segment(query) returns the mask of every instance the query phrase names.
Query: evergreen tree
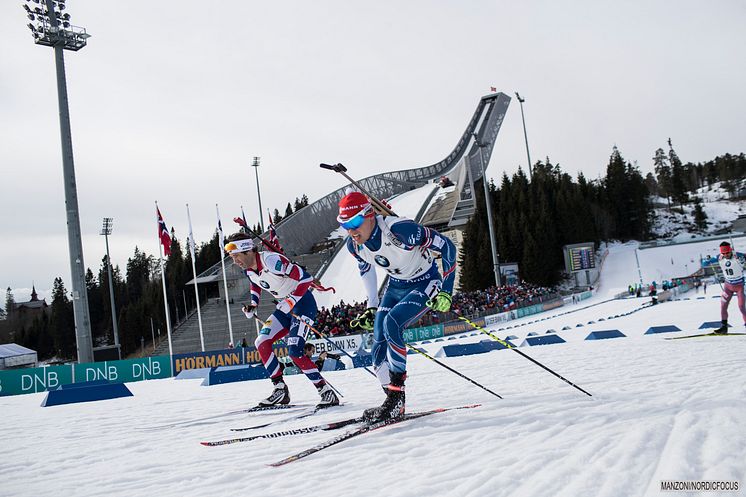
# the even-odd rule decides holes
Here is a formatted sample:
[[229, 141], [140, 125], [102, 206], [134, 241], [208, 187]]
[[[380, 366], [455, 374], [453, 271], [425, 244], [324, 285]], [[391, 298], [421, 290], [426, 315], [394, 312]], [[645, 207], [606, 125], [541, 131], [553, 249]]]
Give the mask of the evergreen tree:
[[478, 182], [474, 184], [475, 193], [476, 211], [467, 224], [464, 233], [464, 238], [460, 250], [460, 263], [461, 267], [460, 286], [463, 291], [480, 290], [495, 284], [489, 235], [487, 224], [487, 217], [484, 199], [483, 188]]
[[279, 210], [275, 208], [273, 212], [273, 224], [277, 224], [283, 219], [282, 216], [280, 216]]
[[703, 208], [699, 197], [694, 197], [694, 204], [695, 202], [694, 208], [692, 212], [694, 219], [695, 225], [698, 230], [702, 231], [706, 230], [708, 224], [707, 219], [708, 218]]
[[59, 356], [65, 358], [75, 358], [76, 354], [76, 347], [75, 326], [72, 303], [69, 299], [61, 277], [57, 277], [54, 281], [52, 295], [50, 326], [50, 330], [54, 345], [54, 349]]
[[648, 172], [645, 178], [645, 185], [650, 196], [660, 196], [659, 188], [658, 183], [652, 172]]
[[654, 163], [654, 170], [656, 174], [660, 194], [666, 197], [669, 209], [670, 209], [670, 199], [673, 187], [672, 186], [672, 173], [668, 158], [662, 148], [660, 148], [655, 151], [655, 155], [653, 159]]
[[298, 212], [303, 206], [301, 204], [301, 200], [297, 197], [296, 196], [293, 206], [294, 212]]
[[[185, 283], [190, 280], [191, 268], [191, 260], [185, 259], [180, 242], [172, 231], [171, 253], [165, 266], [167, 292], [170, 297], [169, 302], [170, 313], [176, 317], [176, 304], [183, 302], [182, 293]], [[188, 300], [193, 301], [193, 297]], [[179, 314], [183, 316], [184, 312]]]
[[[110, 343], [113, 343], [113, 324], [109, 280], [108, 263], [107, 258], [104, 254], [99, 270], [98, 279], [101, 282], [99, 288], [102, 318], [100, 324], [100, 331], [98, 336], [107, 336]], [[115, 305], [117, 313], [116, 319], [119, 320], [122, 308], [126, 304], [127, 298], [127, 292], [126, 285], [122, 277], [119, 266], [113, 266], [111, 271], [114, 294]]]
[[150, 264], [149, 257], [136, 246], [133, 256], [127, 260], [126, 271], [126, 277], [127, 299], [130, 302], [136, 302], [140, 300], [149, 281], [150, 269]]
[[284, 218], [286, 218], [293, 214], [293, 209], [289, 201], [287, 205], [285, 211]]
[[7, 319], [7, 315], [4, 309], [2, 308], [0, 308], [0, 320], [5, 320]]
[[104, 291], [100, 286], [90, 268], [88, 268], [85, 277], [85, 281], [89, 306], [89, 311], [92, 334], [94, 338], [105, 336], [107, 328], [105, 320], [108, 316], [104, 311], [104, 299], [108, 299], [108, 285]]
[[627, 240], [631, 238], [631, 231], [627, 222], [628, 218], [628, 191], [627, 168], [625, 162], [616, 146], [614, 146], [607, 168], [606, 175], [604, 183], [607, 205], [615, 226], [616, 236], [623, 240]]
[[6, 293], [5, 306], [5, 313], [7, 318], [10, 319], [13, 314], [15, 301], [13, 293], [11, 288], [7, 287]]
[[197, 268], [198, 272], [203, 272], [219, 262], [223, 254], [223, 249], [220, 245], [219, 234], [216, 229], [212, 237], [209, 242], [201, 244], [197, 260]]
[[685, 179], [686, 174], [681, 161], [678, 157], [672, 146], [670, 137], [668, 141], [669, 147], [669, 161], [671, 165], [671, 196], [675, 203], [679, 203], [683, 210], [683, 204], [689, 201]]
[[643, 178], [637, 167], [625, 162], [617, 148], [614, 147], [607, 170], [607, 174], [604, 180], [606, 203], [614, 224], [614, 236], [622, 240], [637, 239], [646, 239], [649, 235], [651, 212], [648, 201], [648, 191]]

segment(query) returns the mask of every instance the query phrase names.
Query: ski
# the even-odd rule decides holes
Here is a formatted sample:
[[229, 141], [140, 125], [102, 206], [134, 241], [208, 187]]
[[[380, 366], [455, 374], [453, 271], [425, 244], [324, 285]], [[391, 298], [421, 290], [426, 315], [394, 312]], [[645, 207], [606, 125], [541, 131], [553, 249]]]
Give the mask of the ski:
[[697, 334], [693, 335], [666, 338], [666, 340], [675, 340], [691, 338], [705, 337], [718, 336], [741, 336], [746, 335], [746, 333], [716, 333], [712, 332], [712, 333]]
[[158, 430], [168, 428], [197, 426], [203, 424], [208, 424], [212, 421], [241, 414], [293, 409], [297, 408], [308, 407], [308, 404], [283, 404], [281, 405], [261, 406], [257, 405], [250, 408], [243, 409], [197, 418], [144, 428], [144, 430]]
[[329, 447], [363, 434], [388, 426], [438, 413], [459, 409], [467, 409], [479, 407], [481, 404], [468, 405], [448, 408], [442, 408], [406, 414], [403, 417], [385, 420], [380, 422], [370, 424], [366, 424], [348, 431], [328, 440], [278, 461], [268, 465], [274, 467], [278, 467], [298, 460], [309, 456]]
[[270, 433], [245, 437], [229, 439], [217, 441], [213, 441], [199, 442], [205, 446], [219, 446], [251, 441], [252, 440], [264, 438], [267, 439], [310, 433], [318, 431], [325, 431], [337, 429], [354, 424], [363, 422], [363, 417], [357, 417], [338, 421], [300, 428], [286, 430]]
[[345, 404], [339, 404], [336, 406], [327, 406], [321, 407], [315, 406], [309, 409], [300, 412], [293, 415], [269, 422], [262, 424], [247, 427], [237, 428], [231, 428], [231, 431], [236, 431], [236, 432], [252, 430], [267, 427], [273, 425], [287, 422], [302, 419], [313, 415], [320, 411], [343, 405]]

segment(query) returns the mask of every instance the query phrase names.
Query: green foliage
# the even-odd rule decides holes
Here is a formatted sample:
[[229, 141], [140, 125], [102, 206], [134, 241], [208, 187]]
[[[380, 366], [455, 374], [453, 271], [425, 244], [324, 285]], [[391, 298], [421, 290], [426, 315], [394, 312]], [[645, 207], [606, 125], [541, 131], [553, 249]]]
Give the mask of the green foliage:
[[76, 357], [76, 346], [75, 327], [72, 302], [69, 299], [62, 279], [59, 277], [54, 280], [52, 293], [51, 314], [49, 325], [50, 332], [53, 342], [54, 349], [59, 357], [72, 359]]
[[689, 201], [686, 180], [686, 173], [682, 163], [678, 156], [674, 150], [672, 144], [670, 137], [668, 141], [669, 147], [669, 161], [671, 165], [671, 196], [674, 201], [683, 207], [683, 204]]
[[[504, 174], [499, 187], [489, 186], [496, 229], [500, 262], [519, 262], [521, 278], [534, 284], [551, 285], [558, 281], [564, 268], [562, 249], [564, 245], [591, 241], [596, 243], [614, 238], [623, 239], [646, 239], [649, 235], [651, 212], [647, 199], [648, 188], [638, 168], [624, 161], [619, 151], [614, 147], [607, 169], [606, 177], [598, 181], [588, 181], [581, 173], [575, 181], [547, 158], [545, 162], [540, 161], [534, 166], [532, 179], [527, 178], [521, 169], [511, 178]], [[477, 209], [475, 214], [466, 226], [460, 252], [461, 275], [460, 284], [463, 290], [483, 289], [494, 284], [487, 218], [481, 182], [475, 185]]]
[[695, 197], [694, 201], [695, 205], [693, 210], [693, 214], [695, 225], [698, 230], [702, 231], [706, 229], [708, 224], [707, 219], [707, 214], [705, 213], [700, 200], [699, 197]]
[[12, 315], [15, 302], [14, 296], [11, 288], [9, 286], [6, 291], [6, 296], [4, 309], [5, 309], [6, 318], [10, 318]]

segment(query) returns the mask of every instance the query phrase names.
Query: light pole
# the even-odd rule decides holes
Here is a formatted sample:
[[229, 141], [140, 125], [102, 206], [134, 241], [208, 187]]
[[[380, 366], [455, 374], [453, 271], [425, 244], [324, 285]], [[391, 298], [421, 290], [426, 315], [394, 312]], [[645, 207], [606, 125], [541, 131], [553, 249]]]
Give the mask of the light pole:
[[[71, 274], [72, 292], [78, 363], [93, 362], [93, 348], [88, 301], [85, 283], [85, 266], [83, 256], [70, 124], [63, 50], [77, 51], [86, 46], [89, 36], [85, 29], [70, 25], [70, 14], [61, 12], [65, 9], [65, 0], [36, 0], [32, 3], [28, 0], [23, 6], [31, 23], [28, 24], [36, 44], [54, 48], [55, 58], [64, 182]], [[37, 5], [32, 8], [28, 5]]]
[[258, 174], [258, 169], [260, 161], [260, 157], [255, 156], [253, 159], [252, 165], [255, 169], [256, 180], [257, 192], [259, 208], [259, 219], [262, 232], [264, 232], [264, 225], [263, 220], [262, 207]]
[[499, 267], [499, 257], [497, 253], [496, 240], [496, 236], [494, 232], [494, 226], [492, 216], [490, 196], [486, 176], [482, 150], [484, 145], [479, 141], [476, 133], [472, 134], [479, 150], [480, 164], [484, 189], [485, 199], [490, 237], [494, 276], [497, 288], [501, 286], [501, 277]]
[[114, 294], [112, 271], [112, 267], [109, 252], [108, 236], [112, 233], [113, 225], [113, 218], [104, 217], [103, 220], [103, 226], [100, 234], [105, 236], [106, 243], [107, 265], [109, 285], [111, 306], [113, 330], [114, 336], [115, 346], [118, 352], [119, 358], [121, 361], [121, 352], [119, 342], [117, 316]]
[[527, 138], [527, 134], [523, 106], [525, 99], [520, 96], [517, 91], [515, 94], [520, 104], [524, 134], [528, 162], [529, 174], [532, 178], [532, 165], [530, 157], [529, 147]]

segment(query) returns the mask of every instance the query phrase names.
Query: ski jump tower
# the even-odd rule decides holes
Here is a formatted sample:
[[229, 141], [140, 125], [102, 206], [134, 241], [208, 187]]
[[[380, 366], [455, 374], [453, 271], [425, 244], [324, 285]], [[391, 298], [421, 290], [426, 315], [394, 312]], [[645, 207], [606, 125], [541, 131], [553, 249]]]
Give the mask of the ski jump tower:
[[[508, 95], [500, 92], [482, 96], [463, 134], [449, 155], [437, 163], [423, 167], [383, 173], [367, 177], [358, 181], [366, 190], [379, 198], [387, 198], [422, 186], [445, 175], [453, 178], [459, 187], [461, 199], [448, 216], [451, 225], [464, 224], [459, 219], [459, 214], [470, 215], [474, 210], [473, 184], [482, 177], [480, 158], [480, 147], [485, 170], [489, 162], [496, 139], [511, 99]], [[307, 254], [312, 246], [326, 237], [339, 226], [336, 221], [339, 200], [350, 186], [349, 184], [332, 192], [283, 220], [276, 228], [287, 254]]]

